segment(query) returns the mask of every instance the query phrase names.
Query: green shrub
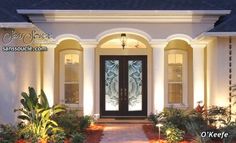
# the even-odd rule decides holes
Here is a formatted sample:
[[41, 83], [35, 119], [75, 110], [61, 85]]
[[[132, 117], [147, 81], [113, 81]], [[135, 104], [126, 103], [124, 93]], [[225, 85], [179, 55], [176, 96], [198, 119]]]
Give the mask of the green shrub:
[[80, 126], [80, 118], [78, 116], [77, 110], [67, 110], [67, 111], [54, 116], [53, 119], [57, 122], [59, 127], [63, 128], [63, 129], [67, 136], [68, 136], [74, 132], [74, 131], [78, 131]]
[[148, 117], [148, 120], [151, 121], [154, 126], [158, 123], [158, 116], [157, 115], [152, 113], [152, 115], [151, 113]]
[[231, 117], [230, 119], [230, 115], [229, 108], [227, 107], [213, 106], [209, 108], [207, 112], [208, 113], [208, 117], [207, 118], [210, 124], [211, 125], [217, 127], [217, 128], [225, 126], [230, 123]]
[[17, 137], [17, 128], [11, 125], [7, 124], [8, 125], [0, 125], [0, 142], [3, 143], [14, 143], [16, 141]]
[[185, 121], [185, 126], [187, 130], [187, 132], [191, 134], [193, 137], [194, 135], [194, 140], [200, 143], [204, 143], [210, 139], [206, 137], [204, 138], [201, 137], [201, 133], [204, 131], [207, 131], [208, 129], [207, 121], [203, 118], [201, 114], [197, 113], [193, 113], [193, 114], [188, 115], [188, 118], [186, 122]]
[[176, 127], [172, 126], [173, 127], [168, 127], [165, 131], [165, 133], [168, 143], [178, 143], [183, 140], [184, 133], [185, 132], [181, 130]]
[[222, 132], [229, 133], [229, 136], [227, 138], [223, 138], [223, 143], [231, 143], [232, 141], [236, 139], [236, 122], [232, 122], [230, 123], [226, 126], [221, 128], [220, 131]]
[[176, 127], [180, 129], [185, 130], [185, 122], [187, 118], [186, 114], [185, 116], [185, 112], [184, 110], [171, 107], [169, 108], [165, 108], [163, 112], [162, 113], [165, 120], [165, 122], [169, 122], [176, 126]]
[[151, 121], [154, 126], [157, 126], [155, 125], [159, 123], [162, 122], [163, 116], [163, 114], [162, 113], [156, 114], [151, 113], [148, 117], [148, 120]]
[[84, 131], [86, 128], [90, 126], [93, 120], [91, 116], [86, 116], [88, 115], [81, 117], [80, 119], [79, 128], [80, 126], [80, 131]]
[[72, 134], [72, 143], [83, 143], [85, 139], [84, 135], [81, 133], [76, 132]]
[[170, 128], [176, 128], [176, 126], [170, 122], [166, 122], [163, 127], [163, 130], [160, 131], [164, 134], [166, 134], [166, 130]]
[[66, 135], [64, 131], [57, 131], [59, 132], [55, 132], [51, 137], [49, 142], [56, 143], [64, 143], [65, 138], [66, 140]]
[[36, 143], [38, 139], [38, 136], [35, 134], [34, 133], [32, 130], [33, 126], [32, 128], [32, 124], [28, 124], [26, 125], [25, 123], [21, 122], [18, 126], [18, 136], [23, 139], [29, 140], [34, 143]]

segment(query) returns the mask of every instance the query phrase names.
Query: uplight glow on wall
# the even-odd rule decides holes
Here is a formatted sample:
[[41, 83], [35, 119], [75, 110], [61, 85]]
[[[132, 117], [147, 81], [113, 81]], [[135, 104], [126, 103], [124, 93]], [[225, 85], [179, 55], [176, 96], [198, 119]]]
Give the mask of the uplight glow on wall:
[[91, 115], [93, 114], [94, 102], [94, 48], [84, 48], [84, 81], [83, 98], [84, 99], [83, 102], [84, 115]]
[[204, 80], [203, 80], [197, 79], [199, 80], [194, 81], [194, 107], [197, 107], [198, 103], [196, 102], [202, 101], [204, 104]]
[[154, 48], [153, 51], [153, 61], [154, 61], [157, 63], [153, 65], [153, 72], [154, 76], [153, 79], [154, 97], [154, 112], [161, 112], [163, 110], [164, 106], [164, 48]]
[[47, 95], [48, 101], [50, 106], [53, 106], [54, 102], [54, 58], [50, 58], [53, 57], [54, 57], [54, 48], [48, 48], [48, 51], [44, 53], [44, 62], [43, 66], [44, 64], [43, 73], [43, 89], [46, 95]]
[[194, 107], [198, 106], [197, 105], [197, 102], [201, 101], [204, 102], [204, 92], [205, 94], [204, 87], [204, 50], [205, 46], [200, 45], [191, 45], [193, 48], [193, 78], [194, 84], [193, 82], [194, 102]]

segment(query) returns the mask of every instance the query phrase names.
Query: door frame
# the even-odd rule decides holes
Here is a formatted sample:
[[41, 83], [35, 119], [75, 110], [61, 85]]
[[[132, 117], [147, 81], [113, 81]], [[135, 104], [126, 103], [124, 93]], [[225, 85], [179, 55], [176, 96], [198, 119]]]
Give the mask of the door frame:
[[[147, 109], [148, 105], [147, 98], [148, 94], [147, 93], [148, 86], [147, 77], [147, 55], [105, 55], [101, 55], [99, 56], [100, 64], [100, 107], [100, 116], [101, 118], [110, 117], [147, 117]], [[132, 111], [128, 112], [128, 109], [126, 111], [105, 111], [105, 91], [103, 86], [104, 86], [105, 77], [104, 75], [105, 67], [103, 62], [107, 59], [112, 60], [126, 60], [126, 61], [134, 59], [140, 59], [143, 61], [142, 68], [143, 68], [142, 75], [142, 83], [144, 87], [142, 89], [142, 111]], [[126, 68], [123, 67], [125, 66], [119, 66], [119, 71], [121, 71], [120, 74], [119, 72], [119, 77], [124, 78], [124, 76], [129, 76], [123, 72], [122, 71], [123, 70], [129, 70]], [[119, 87], [126, 86], [128, 90], [128, 82], [124, 83], [119, 82]], [[126, 100], [126, 102], [121, 104], [126, 104], [127, 108], [128, 108], [128, 100]], [[121, 108], [118, 110], [122, 109], [124, 110], [124, 106], [123, 108], [118, 107]], [[119, 92], [120, 94], [120, 90], [119, 88]], [[120, 97], [119, 100], [120, 102]]]

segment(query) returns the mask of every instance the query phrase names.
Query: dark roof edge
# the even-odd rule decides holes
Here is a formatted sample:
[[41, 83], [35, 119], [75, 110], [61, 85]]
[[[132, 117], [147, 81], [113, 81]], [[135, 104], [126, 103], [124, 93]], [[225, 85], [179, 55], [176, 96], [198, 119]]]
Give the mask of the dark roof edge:
[[236, 31], [232, 31], [230, 32], [206, 32], [201, 35], [206, 36], [212, 36], [223, 37], [232, 36], [236, 36]]

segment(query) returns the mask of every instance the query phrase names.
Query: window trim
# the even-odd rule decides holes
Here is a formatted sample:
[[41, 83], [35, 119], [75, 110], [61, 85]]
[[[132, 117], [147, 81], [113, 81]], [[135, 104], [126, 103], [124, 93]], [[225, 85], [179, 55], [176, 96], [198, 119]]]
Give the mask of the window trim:
[[[59, 56], [59, 99], [61, 104], [64, 104], [68, 106], [73, 108], [82, 107], [82, 101], [83, 103], [82, 94], [83, 96], [82, 89], [83, 88], [82, 86], [83, 82], [82, 77], [83, 79], [82, 72], [82, 52], [79, 50], [62, 50], [64, 51], [60, 51]], [[79, 85], [79, 103], [71, 104], [66, 104], [65, 101], [65, 93], [64, 95], [65, 91], [64, 87], [65, 81], [65, 75], [64, 58], [66, 54], [78, 54], [79, 56], [79, 83], [78, 81]]]
[[[164, 77], [165, 87], [165, 97], [164, 99], [165, 103], [165, 107], [174, 107], [187, 108], [189, 107], [188, 98], [189, 98], [188, 95], [188, 52], [186, 50], [178, 49], [170, 49], [165, 51], [165, 65], [164, 69], [165, 73]], [[182, 84], [183, 85], [182, 88], [183, 88], [182, 91], [183, 91], [182, 100], [184, 102], [180, 103], [169, 103], [168, 86], [168, 73], [167, 75], [168, 67], [168, 55], [170, 54], [183, 54], [183, 67], [182, 72], [183, 70], [182, 77], [183, 77]]]

